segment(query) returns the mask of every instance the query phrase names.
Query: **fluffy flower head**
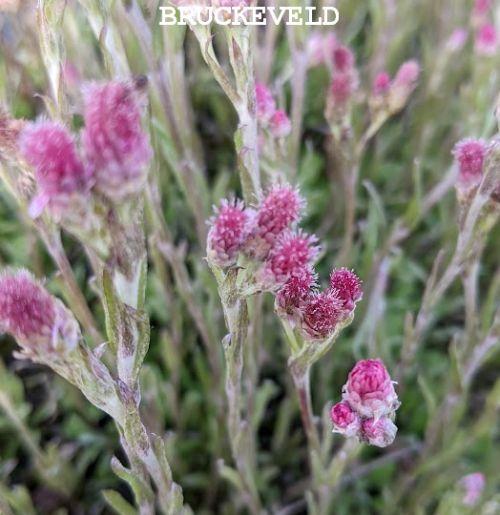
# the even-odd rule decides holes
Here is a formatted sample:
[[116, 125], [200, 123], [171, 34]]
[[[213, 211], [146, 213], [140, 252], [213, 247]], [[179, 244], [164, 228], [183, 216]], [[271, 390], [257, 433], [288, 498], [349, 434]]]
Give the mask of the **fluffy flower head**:
[[353, 410], [347, 402], [342, 401], [331, 407], [330, 415], [334, 428], [334, 432], [337, 432], [349, 437], [357, 436], [361, 426], [361, 420], [357, 413]]
[[361, 439], [374, 446], [382, 448], [392, 444], [395, 438], [397, 431], [396, 425], [387, 417], [383, 417], [379, 419], [374, 419], [372, 418], [363, 420], [361, 424]]
[[342, 301], [344, 310], [351, 311], [354, 309], [355, 305], [362, 297], [361, 279], [352, 271], [345, 268], [341, 268], [339, 269], [333, 270], [330, 276], [330, 284], [331, 288], [336, 290], [339, 297]]
[[391, 77], [387, 72], [383, 71], [378, 73], [375, 77], [373, 81], [372, 90], [374, 95], [382, 95], [388, 92], [391, 84]]
[[453, 150], [453, 154], [458, 165], [459, 170], [459, 174], [457, 186], [462, 189], [467, 189], [478, 185], [482, 178], [484, 162], [487, 148], [483, 140], [468, 138], [460, 141], [456, 144]]
[[335, 291], [331, 290], [325, 292], [315, 293], [309, 297], [303, 308], [302, 328], [307, 338], [315, 340], [322, 340], [328, 338], [333, 332], [343, 313], [341, 299], [337, 296]]
[[355, 62], [355, 58], [353, 53], [351, 49], [343, 45], [338, 45], [333, 51], [333, 60], [334, 70], [340, 73], [347, 73], [352, 71], [354, 67]]
[[298, 310], [308, 298], [315, 283], [315, 275], [310, 266], [296, 270], [284, 285], [278, 292], [276, 296], [276, 307], [280, 316], [294, 316]]
[[265, 84], [257, 82], [255, 86], [256, 102], [257, 115], [259, 120], [263, 123], [268, 123], [274, 113], [276, 109], [276, 104], [272, 94], [269, 88]]

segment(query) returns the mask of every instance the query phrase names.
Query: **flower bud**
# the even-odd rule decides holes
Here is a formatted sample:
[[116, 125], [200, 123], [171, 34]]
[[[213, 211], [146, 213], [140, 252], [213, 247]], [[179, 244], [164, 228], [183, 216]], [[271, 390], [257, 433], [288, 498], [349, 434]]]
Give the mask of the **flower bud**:
[[315, 275], [311, 267], [307, 266], [296, 271], [292, 275], [280, 290], [277, 292], [275, 305], [278, 315], [284, 318], [294, 319], [298, 317], [301, 308], [308, 298], [315, 283]]
[[372, 418], [363, 420], [361, 424], [361, 439], [371, 445], [383, 448], [392, 444], [395, 438], [397, 431], [397, 426], [387, 417], [383, 417], [378, 419], [374, 419]]
[[458, 142], [454, 147], [452, 152], [458, 165], [459, 173], [457, 184], [457, 188], [461, 193], [465, 193], [469, 190], [479, 185], [482, 179], [484, 163], [487, 149], [486, 143], [483, 140], [467, 138]]
[[453, 31], [448, 40], [446, 44], [446, 48], [448, 52], [454, 53], [459, 52], [464, 46], [466, 42], [468, 37], [468, 33], [466, 29], [458, 28]]
[[347, 382], [344, 386], [343, 391], [343, 400], [347, 401], [354, 410], [364, 417], [368, 417], [377, 419], [385, 415], [391, 414], [396, 410], [399, 405], [398, 398], [394, 389], [393, 383], [386, 368], [380, 359], [367, 359], [358, 362], [349, 374]]
[[343, 308], [347, 311], [352, 311], [355, 307], [356, 303], [361, 299], [363, 294], [361, 286], [361, 281], [355, 273], [345, 268], [341, 268], [332, 271], [330, 278], [330, 284], [331, 288], [337, 291], [337, 295], [341, 300], [343, 304]]
[[384, 95], [389, 91], [391, 83], [390, 75], [387, 72], [383, 71], [378, 73], [375, 77], [373, 81], [372, 90], [373, 95], [379, 96]]
[[291, 124], [290, 120], [287, 115], [283, 110], [276, 110], [272, 116], [269, 122], [269, 127], [272, 135], [276, 138], [281, 138], [285, 137], [289, 135], [291, 131]]
[[353, 437], [358, 435], [361, 427], [361, 420], [357, 413], [353, 410], [347, 402], [342, 401], [331, 407], [330, 416], [334, 427], [332, 431], [342, 434], [347, 437]]
[[478, 502], [485, 487], [486, 483], [485, 477], [481, 472], [476, 472], [467, 475], [461, 478], [460, 485], [464, 490], [463, 504], [470, 507], [475, 506]]
[[333, 61], [334, 71], [343, 74], [352, 72], [354, 68], [355, 62], [355, 58], [353, 53], [351, 49], [343, 45], [338, 45], [333, 51]]
[[474, 43], [475, 52], [479, 55], [488, 56], [492, 56], [496, 54], [498, 50], [499, 44], [499, 38], [496, 29], [494, 25], [490, 23], [486, 23], [477, 30], [475, 37], [475, 45]]
[[151, 158], [152, 152], [147, 136], [141, 125], [141, 114], [138, 99], [138, 94], [132, 86], [126, 83], [117, 81], [100, 84], [89, 84], [84, 93], [84, 116], [85, 126], [82, 136], [86, 156], [93, 168], [96, 182], [96, 188], [111, 199], [120, 200], [124, 197], [138, 192], [145, 182], [147, 174], [147, 166]]
[[230, 200], [223, 199], [219, 208], [215, 210], [215, 215], [210, 222], [211, 226], [207, 240], [207, 255], [209, 260], [211, 260], [219, 266], [226, 267], [235, 263], [239, 252], [243, 246], [249, 234], [250, 230], [251, 215], [249, 211], [245, 209], [242, 201]]
[[325, 292], [316, 293], [310, 296], [302, 309], [302, 323], [301, 328], [306, 339], [315, 340], [323, 340], [331, 336], [334, 331], [337, 324], [342, 318], [343, 311], [342, 306], [342, 302], [333, 289]]
[[70, 351], [76, 348], [80, 335], [78, 325], [72, 314], [67, 310], [61, 302], [49, 294], [31, 274], [24, 270], [10, 273], [4, 273], [0, 278], [0, 329], [12, 335], [27, 354], [48, 353], [55, 351]]
[[71, 133], [61, 124], [49, 121], [42, 121], [26, 124], [19, 135], [19, 145], [21, 153], [29, 165], [34, 168], [37, 192], [30, 205], [30, 215], [37, 218], [46, 207], [57, 221], [74, 209], [73, 203], [80, 197], [88, 193], [93, 183], [92, 172], [82, 161], [79, 156]]
[[420, 73], [420, 66], [416, 60], [409, 60], [401, 65], [391, 85], [389, 96], [389, 104], [391, 112], [395, 113], [401, 110], [406, 104], [411, 94], [415, 90]]

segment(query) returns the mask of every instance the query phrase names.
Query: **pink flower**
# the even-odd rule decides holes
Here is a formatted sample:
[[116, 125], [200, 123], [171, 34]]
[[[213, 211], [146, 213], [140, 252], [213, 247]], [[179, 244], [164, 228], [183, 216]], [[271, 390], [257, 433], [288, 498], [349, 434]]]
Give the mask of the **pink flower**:
[[286, 113], [282, 110], [276, 110], [272, 116], [269, 122], [270, 131], [275, 138], [281, 138], [285, 137], [289, 135], [291, 131], [291, 123]]
[[363, 420], [361, 427], [361, 439], [365, 441], [371, 445], [383, 448], [393, 443], [397, 432], [397, 426], [387, 417], [383, 417], [379, 419], [374, 419], [372, 418]]
[[330, 284], [331, 288], [337, 291], [338, 296], [342, 301], [344, 310], [351, 311], [355, 308], [356, 303], [362, 298], [362, 294], [361, 281], [355, 273], [345, 268], [341, 268], [339, 269], [333, 270], [330, 276]]
[[245, 249], [248, 254], [259, 259], [265, 258], [269, 252], [277, 237], [285, 230], [297, 222], [300, 218], [305, 203], [297, 189], [287, 184], [275, 184], [270, 188], [258, 209], [256, 214], [254, 231], [251, 237], [248, 241]]
[[452, 152], [458, 165], [459, 171], [459, 175], [457, 183], [457, 187], [462, 190], [465, 190], [476, 186], [480, 183], [482, 179], [484, 162], [486, 154], [486, 143], [482, 140], [467, 138], [458, 142], [454, 147]]
[[333, 63], [335, 72], [343, 73], [348, 73], [352, 71], [354, 67], [355, 62], [355, 58], [353, 53], [351, 49], [343, 45], [338, 45], [333, 51]]
[[390, 76], [387, 72], [383, 71], [377, 74], [374, 79], [372, 87], [372, 91], [374, 95], [382, 95], [386, 94], [389, 90], [391, 84], [391, 80]]
[[333, 54], [333, 52], [337, 45], [337, 39], [333, 33], [324, 34], [316, 31], [311, 34], [307, 42], [307, 53], [309, 66], [313, 67], [325, 63], [327, 59], [330, 59]]
[[255, 86], [256, 102], [257, 117], [261, 123], [267, 124], [273, 115], [276, 109], [276, 104], [271, 92], [267, 86], [262, 83], [257, 82]]
[[20, 135], [19, 142], [20, 149], [28, 164], [34, 168], [37, 187], [37, 192], [30, 206], [30, 215], [37, 218], [46, 207], [57, 220], [71, 207], [72, 200], [78, 195], [86, 194], [92, 185], [92, 173], [83, 163], [78, 154], [72, 135], [64, 126], [55, 122], [41, 121], [39, 122], [26, 124]]
[[475, 0], [473, 10], [473, 15], [477, 17], [483, 17], [487, 15], [491, 7], [491, 0]]
[[495, 55], [498, 49], [499, 43], [499, 38], [495, 26], [490, 23], [486, 23], [477, 30], [475, 37], [475, 47], [476, 53], [486, 56], [491, 56]]
[[350, 99], [355, 89], [355, 84], [351, 75], [346, 73], [340, 73], [333, 76], [329, 92], [331, 101], [334, 107], [344, 108]]
[[74, 319], [59, 301], [50, 295], [33, 277], [29, 272], [22, 270], [16, 272], [0, 275], [0, 329], [12, 335], [23, 349], [35, 351], [39, 348], [48, 351], [56, 347], [62, 337], [65, 348], [69, 350], [75, 348], [78, 340], [79, 331]]
[[311, 291], [315, 284], [316, 278], [311, 266], [307, 266], [296, 271], [292, 275], [284, 285], [278, 292], [276, 296], [276, 308], [280, 316], [289, 317], [294, 317], [298, 311], [310, 295]]
[[302, 328], [307, 338], [315, 340], [322, 340], [328, 338], [333, 332], [337, 324], [342, 317], [342, 302], [335, 291], [329, 291], [312, 294], [304, 305], [302, 311]]
[[250, 230], [251, 217], [248, 211], [245, 209], [242, 201], [228, 200], [223, 200], [219, 208], [216, 209], [215, 216], [210, 220], [211, 226], [207, 240], [207, 252], [208, 258], [220, 266], [226, 267], [235, 263], [239, 252], [243, 246], [249, 234]]
[[265, 287], [272, 289], [285, 284], [289, 278], [302, 269], [312, 264], [318, 254], [319, 250], [316, 245], [317, 237], [300, 232], [295, 232], [288, 230], [280, 235], [265, 262], [262, 270], [260, 274], [260, 278]]
[[472, 507], [476, 505], [479, 500], [484, 489], [486, 484], [485, 476], [479, 472], [475, 472], [465, 476], [460, 480], [460, 484], [463, 488], [465, 490], [465, 494], [462, 501], [464, 505]]
[[361, 421], [358, 415], [350, 406], [347, 402], [342, 401], [331, 407], [330, 416], [334, 427], [333, 431], [340, 433], [348, 437], [353, 437], [358, 435], [361, 427]]
[[466, 29], [458, 28], [453, 31], [448, 40], [446, 44], [447, 50], [451, 52], [459, 52], [464, 46], [466, 42], [468, 37], [468, 33]]
[[358, 362], [349, 374], [347, 382], [344, 386], [343, 391], [343, 400], [347, 401], [355, 411], [364, 417], [368, 417], [377, 419], [385, 415], [393, 413], [397, 408], [399, 404], [397, 396], [391, 379], [388, 372], [383, 363], [380, 359], [367, 359]]
[[146, 134], [141, 127], [141, 115], [136, 90], [127, 83], [114, 81], [102, 84], [90, 84], [84, 92], [85, 107], [84, 112], [85, 127], [82, 135], [82, 139], [86, 155], [94, 170], [97, 188], [109, 198], [119, 200], [128, 195], [137, 193], [146, 180], [147, 166], [153, 154]]
[[420, 66], [416, 60], [409, 60], [401, 65], [397, 72], [393, 82], [394, 86], [399, 88], [403, 88], [409, 90], [413, 89], [415, 86], [420, 74]]

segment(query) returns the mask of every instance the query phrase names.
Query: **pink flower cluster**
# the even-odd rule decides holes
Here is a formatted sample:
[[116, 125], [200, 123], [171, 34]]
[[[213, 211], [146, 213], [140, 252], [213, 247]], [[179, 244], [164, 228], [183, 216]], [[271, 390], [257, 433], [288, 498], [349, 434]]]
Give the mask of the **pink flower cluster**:
[[462, 477], [460, 481], [460, 485], [464, 491], [464, 496], [462, 501], [464, 505], [471, 507], [475, 506], [478, 502], [486, 485], [486, 480], [484, 475], [480, 472], [475, 472]]
[[395, 95], [407, 97], [414, 90], [420, 74], [420, 66], [416, 60], [409, 60], [402, 64], [396, 73], [394, 79], [391, 79], [390, 75], [385, 71], [380, 72], [375, 76], [372, 87], [372, 93], [374, 96]]
[[356, 67], [354, 54], [351, 49], [338, 43], [333, 49], [331, 58], [330, 67], [332, 71], [332, 77], [329, 92], [329, 102], [335, 108], [343, 109], [347, 104], [358, 87], [359, 79]]
[[257, 117], [261, 128], [269, 130], [272, 136], [276, 138], [283, 138], [289, 135], [291, 131], [291, 123], [285, 111], [280, 109], [277, 109], [275, 100], [269, 88], [264, 84], [257, 82], [255, 87], [256, 101], [256, 107]]
[[472, 16], [473, 23], [475, 27], [475, 34], [474, 47], [476, 54], [484, 56], [493, 56], [497, 54], [500, 46], [500, 37], [491, 17], [490, 11], [491, 13], [492, 2], [489, 0], [476, 0], [473, 7]]
[[140, 109], [136, 89], [130, 84], [116, 81], [102, 84], [93, 84], [87, 87], [84, 93], [85, 106], [84, 113], [85, 125], [81, 136], [83, 152], [79, 152], [74, 138], [70, 131], [60, 123], [43, 120], [26, 124], [19, 137], [19, 148], [27, 163], [34, 169], [37, 191], [30, 205], [30, 212], [33, 217], [39, 216], [45, 208], [57, 219], [61, 218], [78, 199], [86, 198], [92, 188], [113, 200], [118, 200], [136, 191], [144, 182], [146, 175], [146, 167], [151, 157], [151, 149], [146, 135], [141, 126]]
[[394, 384], [386, 368], [380, 359], [366, 359], [358, 362], [348, 375], [348, 379], [343, 388], [343, 400], [333, 406], [330, 413], [335, 432], [339, 432], [347, 437], [356, 437], [372, 445], [379, 447], [386, 447], [394, 441], [397, 429], [393, 421], [396, 411], [399, 406], [398, 398], [394, 388]]
[[482, 179], [483, 174], [484, 162], [487, 150], [487, 146], [485, 141], [478, 139], [467, 138], [458, 142], [454, 147], [452, 152], [458, 167], [459, 173], [456, 185], [459, 192], [465, 193], [478, 186]]

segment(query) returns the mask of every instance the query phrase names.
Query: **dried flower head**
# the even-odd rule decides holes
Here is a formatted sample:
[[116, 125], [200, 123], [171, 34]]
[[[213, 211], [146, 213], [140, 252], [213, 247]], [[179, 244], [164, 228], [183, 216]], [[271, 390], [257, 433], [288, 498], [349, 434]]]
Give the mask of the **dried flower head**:
[[492, 56], [496, 54], [498, 50], [499, 44], [499, 37], [496, 29], [494, 25], [490, 23], [486, 23], [477, 30], [475, 37], [475, 42], [474, 47], [477, 54], [485, 56]]
[[475, 506], [478, 502], [485, 487], [486, 483], [485, 476], [480, 472], [475, 472], [462, 477], [460, 481], [460, 485], [464, 490], [463, 504], [470, 507]]
[[34, 168], [37, 187], [37, 193], [30, 205], [30, 214], [34, 217], [38, 217], [46, 207], [56, 219], [61, 218], [68, 210], [72, 209], [71, 205], [76, 196], [87, 194], [92, 185], [93, 180], [91, 171], [82, 161], [78, 155], [74, 140], [70, 132], [61, 124], [49, 121], [38, 121], [40, 122], [26, 124], [21, 132], [19, 139], [20, 150], [29, 165]]
[[302, 328], [305, 338], [315, 340], [323, 340], [331, 336], [342, 317], [343, 312], [341, 300], [332, 289], [327, 291], [312, 294], [302, 308]]
[[276, 109], [276, 104], [272, 94], [269, 88], [265, 84], [257, 82], [255, 86], [257, 116], [260, 122], [264, 124], [267, 124], [273, 115]]
[[373, 446], [384, 448], [393, 443], [397, 432], [397, 427], [389, 418], [384, 416], [384, 417], [377, 419], [372, 418], [363, 420], [361, 424], [361, 432], [360, 436], [362, 440]]
[[347, 311], [352, 311], [355, 307], [356, 303], [362, 298], [362, 294], [361, 281], [357, 275], [352, 271], [345, 268], [342, 268], [333, 270], [330, 276], [330, 284], [331, 288], [336, 290], [338, 297], [342, 300], [343, 308]]
[[347, 437], [353, 437], [358, 435], [361, 427], [361, 420], [359, 416], [350, 406], [347, 402], [342, 401], [332, 406], [330, 411], [330, 415], [333, 425], [333, 431], [342, 434]]
[[460, 141], [454, 146], [453, 153], [459, 169], [459, 175], [457, 183], [457, 187], [461, 190], [467, 190], [476, 186], [481, 182], [487, 149], [486, 143], [482, 140], [478, 139], [467, 138]]
[[303, 231], [295, 232], [288, 230], [280, 235], [276, 241], [263, 266], [259, 278], [266, 289], [275, 289], [283, 285], [296, 273], [313, 263], [318, 254], [319, 250], [316, 244], [317, 240], [315, 236], [306, 234]]
[[102, 84], [89, 84], [84, 91], [85, 108], [84, 113], [85, 128], [82, 135], [82, 139], [86, 155], [94, 170], [97, 189], [110, 198], [119, 200], [126, 196], [137, 192], [144, 184], [147, 174], [146, 169], [152, 154], [147, 136], [141, 125], [141, 114], [137, 91], [128, 83], [115, 81]]
[[354, 410], [364, 417], [368, 417], [377, 419], [385, 415], [393, 414], [399, 404], [392, 380], [386, 368], [380, 359], [367, 359], [358, 362], [349, 374], [348, 379], [343, 389], [343, 400], [347, 401]]
[[250, 211], [246, 210], [242, 201], [230, 200], [223, 199], [219, 207], [215, 211], [215, 215], [210, 221], [211, 226], [207, 240], [207, 254], [208, 258], [218, 265], [224, 267], [232, 265], [236, 262], [238, 253], [243, 246], [249, 234], [251, 219]]
[[284, 110], [276, 110], [269, 121], [269, 127], [272, 135], [276, 138], [281, 138], [285, 137], [289, 135], [291, 131], [291, 124], [290, 120]]
[[311, 267], [309, 266], [296, 270], [284, 285], [278, 292], [276, 296], [276, 308], [279, 315], [286, 318], [294, 318], [299, 314], [299, 310], [307, 300], [316, 281], [315, 275]]
[[34, 278], [30, 273], [24, 270], [11, 273], [4, 273], [0, 278], [0, 329], [12, 335], [26, 352], [47, 352], [61, 348], [68, 350], [75, 348], [79, 337], [79, 332], [77, 324], [74, 318], [62, 304], [62, 303], [50, 295]]

